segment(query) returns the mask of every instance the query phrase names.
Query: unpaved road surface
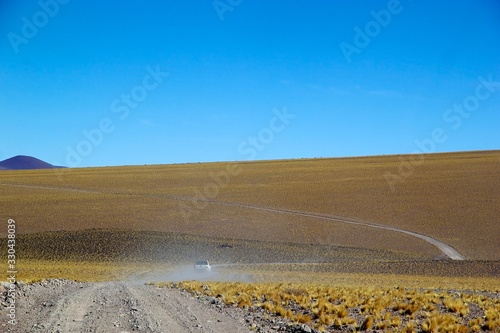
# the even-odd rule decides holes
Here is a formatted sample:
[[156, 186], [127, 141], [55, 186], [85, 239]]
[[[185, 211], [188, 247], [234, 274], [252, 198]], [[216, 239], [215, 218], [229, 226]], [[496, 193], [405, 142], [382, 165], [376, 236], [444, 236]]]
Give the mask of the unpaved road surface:
[[84, 283], [55, 279], [39, 283], [18, 285], [16, 300], [16, 325], [8, 324], [7, 309], [0, 305], [0, 332], [104, 332], [108, 333], [139, 332], [175, 332], [179, 333], [190, 332], [249, 332], [251, 324], [244, 320], [244, 315], [228, 312], [222, 307], [210, 306], [192, 295], [178, 290], [146, 285], [136, 285], [124, 282]]

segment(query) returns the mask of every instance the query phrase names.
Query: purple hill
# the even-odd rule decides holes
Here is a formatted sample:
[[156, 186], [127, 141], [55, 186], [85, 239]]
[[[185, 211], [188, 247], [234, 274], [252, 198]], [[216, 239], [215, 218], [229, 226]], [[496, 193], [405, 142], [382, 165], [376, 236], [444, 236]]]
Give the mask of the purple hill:
[[40, 169], [45, 169], [64, 168], [59, 166], [55, 166], [33, 157], [20, 155], [1, 161], [0, 162], [0, 170], [17, 170]]

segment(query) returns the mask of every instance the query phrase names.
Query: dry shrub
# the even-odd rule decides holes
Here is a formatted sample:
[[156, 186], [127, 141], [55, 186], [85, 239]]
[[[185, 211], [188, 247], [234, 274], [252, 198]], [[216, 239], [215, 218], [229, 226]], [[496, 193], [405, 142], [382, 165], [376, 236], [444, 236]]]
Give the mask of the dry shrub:
[[269, 302], [265, 302], [264, 304], [263, 302], [262, 308], [263, 308], [267, 311], [274, 313], [275, 311], [275, 305], [273, 303]]
[[[336, 329], [345, 329], [345, 325], [351, 325], [350, 329], [360, 329], [394, 330], [408, 332], [414, 332], [418, 327], [423, 332], [462, 332], [488, 330], [494, 330], [500, 327], [500, 301], [496, 298], [480, 297], [476, 294], [462, 294], [458, 299], [454, 293], [442, 291], [438, 295], [415, 289], [406, 289], [402, 290], [388, 289], [384, 291], [379, 291], [368, 288], [335, 288], [318, 284], [232, 283], [212, 282], [208, 283], [194, 282], [184, 282], [178, 286], [198, 294], [206, 294], [212, 296], [223, 295], [222, 299], [228, 304], [234, 303], [263, 308], [268, 314], [281, 316], [295, 322], [306, 323], [315, 327], [332, 327]], [[483, 310], [477, 318], [464, 318], [460, 310], [472, 303], [476, 304]], [[379, 317], [370, 314], [366, 315], [361, 325], [356, 326], [356, 319], [349, 315], [359, 313], [364, 306], [366, 312], [377, 312]], [[414, 316], [419, 308], [428, 309], [430, 304], [434, 305], [436, 310], [429, 312], [422, 312], [420, 316]], [[302, 295], [294, 296], [284, 290], [297, 289], [306, 291]], [[292, 302], [293, 297], [301, 298], [302, 303]], [[404, 316], [409, 321], [403, 328], [403, 320]], [[349, 309], [345, 303], [357, 306]], [[441, 314], [437, 309], [446, 310]], [[380, 306], [386, 304], [386, 309]], [[484, 316], [485, 320], [480, 317]]]
[[443, 304], [450, 312], [459, 313], [464, 317], [465, 316], [469, 313], [469, 309], [467, 305], [460, 299], [445, 299], [444, 301], [443, 299]]
[[340, 304], [342, 305], [337, 305], [332, 307], [332, 312], [338, 316], [339, 318], [343, 318], [348, 316], [349, 313], [345, 306], [345, 305]]
[[225, 303], [229, 305], [236, 304], [237, 302], [236, 298], [232, 295], [227, 295], [229, 296], [225, 296], [224, 301]]
[[473, 319], [469, 320], [468, 326], [469, 325], [471, 327], [477, 326], [480, 327], [480, 326], [483, 322], [482, 318], [475, 318], [477, 319]]
[[499, 327], [500, 327], [500, 303], [498, 302], [493, 306], [488, 306], [485, 311], [485, 322], [482, 326], [483, 329], [488, 330], [494, 330]]
[[305, 289], [301, 288], [288, 288], [283, 291], [284, 295], [285, 294], [296, 296], [299, 296], [307, 294], [307, 292]]
[[414, 323], [410, 322], [402, 329], [401, 333], [417, 333], [416, 325]]
[[375, 328], [378, 330], [385, 330], [388, 326], [388, 322], [386, 321], [383, 321], [376, 323]]
[[341, 318], [342, 325], [351, 325], [356, 324], [356, 319], [351, 317]]
[[246, 294], [242, 294], [237, 297], [236, 302], [238, 303], [238, 307], [245, 307], [243, 306], [251, 307], [253, 304], [252, 300], [250, 296]]
[[477, 324], [473, 324], [475, 325], [470, 325], [472, 332], [480, 332], [481, 330], [481, 326]]
[[313, 319], [311, 315], [307, 314], [303, 314], [299, 313], [294, 316], [293, 320], [298, 322], [301, 323], [307, 323], [312, 321]]
[[323, 316], [319, 317], [319, 322], [324, 325], [329, 326], [333, 325], [337, 317], [330, 315], [321, 315]]
[[399, 317], [392, 317], [389, 322], [389, 326], [392, 327], [396, 327], [396, 328], [401, 326], [402, 322], [402, 319]]
[[488, 320], [482, 325], [482, 329], [491, 331], [500, 326], [500, 322], [498, 321]]
[[371, 329], [374, 325], [374, 320], [373, 316], [366, 316], [361, 326], [361, 330], [366, 330]]
[[485, 311], [485, 319], [488, 321], [492, 321], [499, 320], [500, 318], [500, 304], [495, 307], [488, 307]]

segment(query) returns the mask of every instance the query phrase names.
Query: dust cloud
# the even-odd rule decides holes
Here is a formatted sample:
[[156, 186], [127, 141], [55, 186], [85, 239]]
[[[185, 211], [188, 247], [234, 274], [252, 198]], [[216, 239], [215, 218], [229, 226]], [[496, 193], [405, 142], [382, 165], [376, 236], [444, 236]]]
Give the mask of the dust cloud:
[[193, 265], [183, 266], [163, 271], [155, 269], [149, 272], [131, 274], [128, 279], [128, 282], [134, 284], [142, 284], [152, 282], [176, 282], [185, 281], [216, 282], [253, 282], [252, 276], [248, 274], [244, 274], [232, 271], [226, 267], [222, 268], [223, 267], [212, 266], [212, 271], [204, 271], [194, 270]]

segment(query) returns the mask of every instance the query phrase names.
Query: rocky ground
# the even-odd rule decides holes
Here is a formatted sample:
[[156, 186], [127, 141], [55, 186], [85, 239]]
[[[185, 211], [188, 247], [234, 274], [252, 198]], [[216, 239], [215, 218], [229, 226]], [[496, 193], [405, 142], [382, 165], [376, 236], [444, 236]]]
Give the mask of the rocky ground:
[[[315, 332], [305, 325], [293, 325], [283, 319], [273, 318], [264, 319], [263, 313], [250, 312], [244, 309], [222, 305], [217, 298], [198, 297], [185, 291], [124, 282], [82, 283], [59, 279], [50, 279], [45, 281], [31, 284], [15, 283], [15, 292], [9, 296], [9, 284], [0, 285], [0, 332], [115, 332], [119, 333], [130, 332], [232, 332]], [[15, 300], [15, 313], [8, 306]], [[15, 314], [15, 324], [11, 320]]]

